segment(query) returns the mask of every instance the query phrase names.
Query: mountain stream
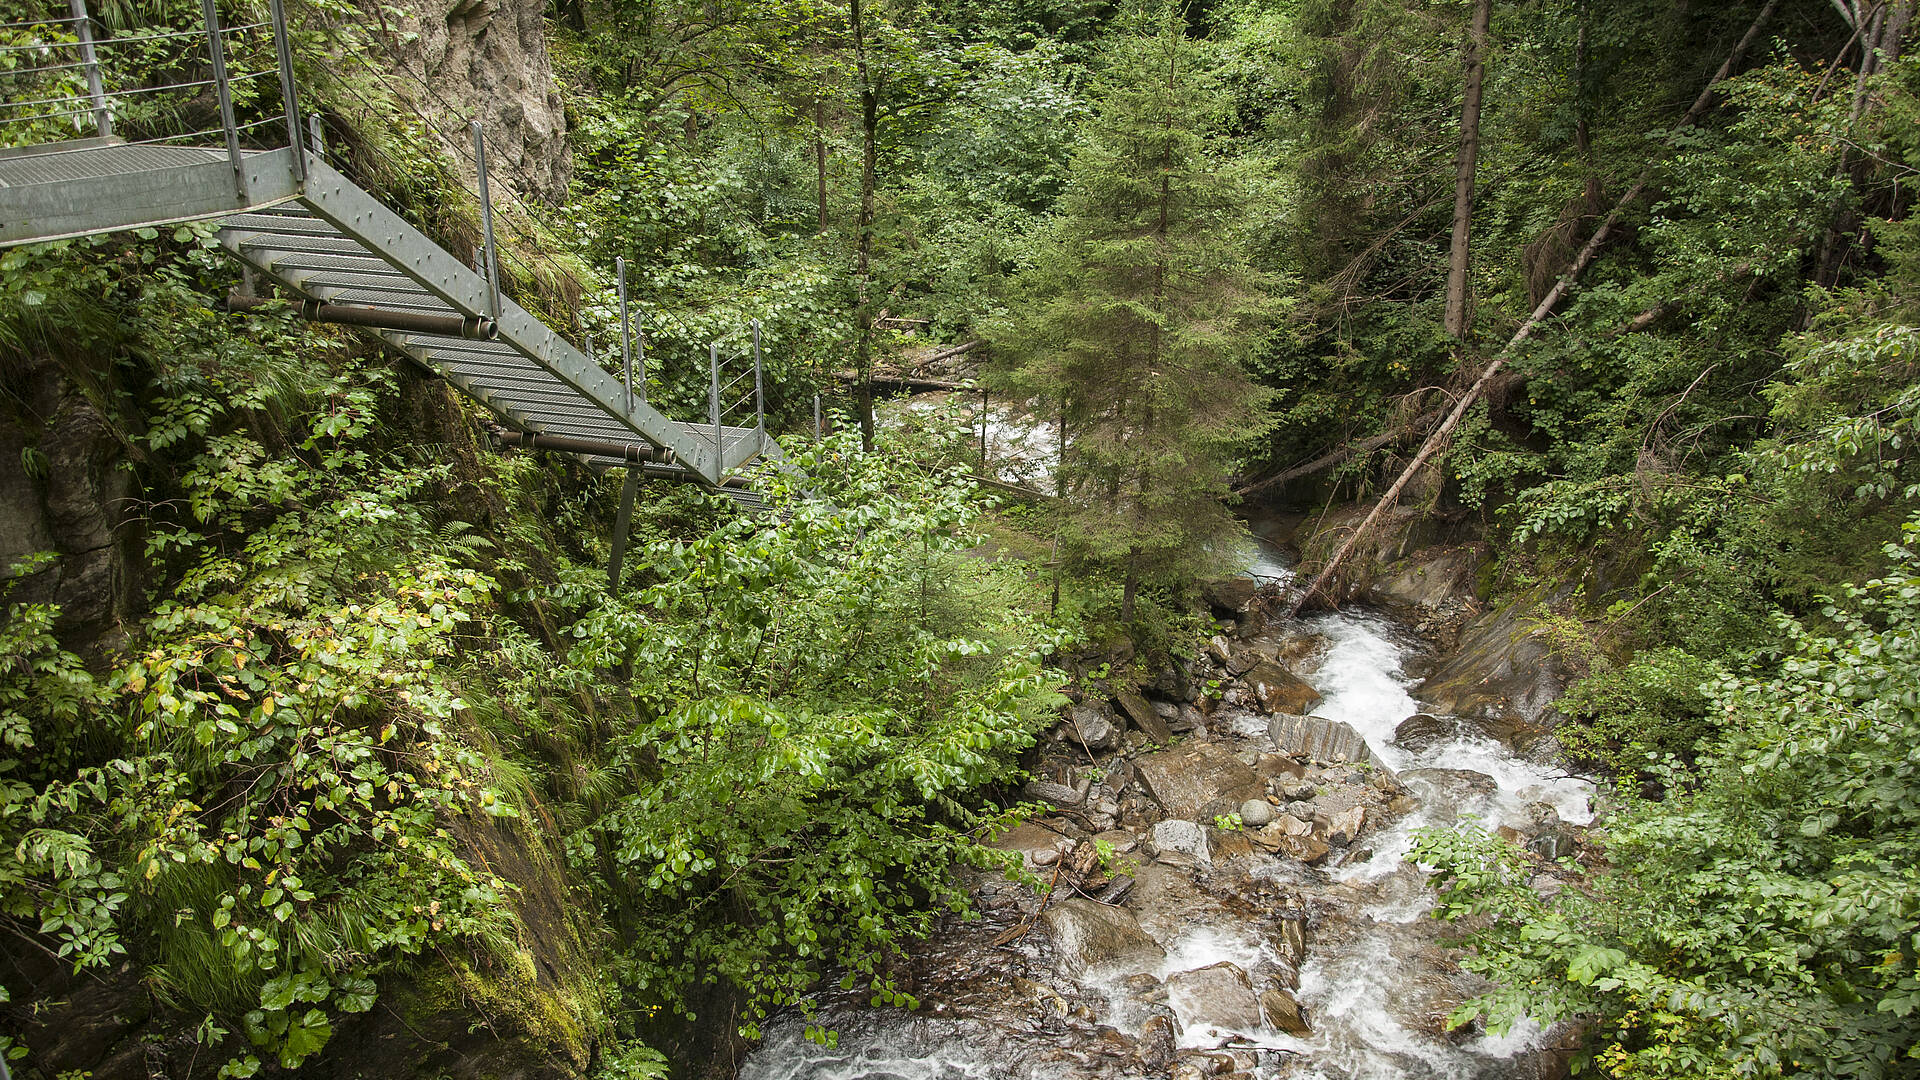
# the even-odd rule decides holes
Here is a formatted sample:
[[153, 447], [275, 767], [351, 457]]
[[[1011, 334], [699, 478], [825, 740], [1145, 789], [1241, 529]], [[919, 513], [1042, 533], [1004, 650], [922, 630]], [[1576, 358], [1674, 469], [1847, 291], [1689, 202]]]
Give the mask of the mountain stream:
[[[1000, 845], [1026, 851], [1029, 866], [1044, 875], [1097, 836], [1140, 866], [1131, 880], [1064, 901], [991, 875], [974, 878], [982, 919], [944, 922], [896, 974], [921, 1003], [915, 1011], [871, 1007], [854, 996], [828, 999], [819, 1022], [838, 1033], [832, 1047], [808, 1042], [798, 1020], [778, 1020], [742, 1065], [741, 1080], [1048, 1080], [1087, 1077], [1282, 1077], [1306, 1080], [1534, 1080], [1553, 1069], [1550, 1034], [1525, 1023], [1501, 1036], [1443, 1028], [1447, 1012], [1485, 987], [1459, 969], [1421, 868], [1404, 861], [1417, 829], [1466, 821], [1525, 838], [1588, 823], [1592, 785], [1525, 757], [1468, 723], [1439, 718], [1425, 739], [1396, 742], [1396, 729], [1422, 709], [1406, 669], [1423, 651], [1412, 635], [1384, 614], [1353, 608], [1289, 624], [1263, 622], [1240, 639], [1285, 662], [1322, 696], [1310, 715], [1351, 725], [1375, 756], [1374, 768], [1284, 759], [1276, 754], [1264, 709], [1231, 689], [1209, 715], [1161, 706], [1189, 729], [1177, 740], [1190, 774], [1168, 774], [1132, 742], [1132, 765], [1081, 770], [1085, 808], [1018, 830]], [[1241, 783], [1258, 774], [1276, 811], [1318, 816], [1317, 838], [1332, 812], [1363, 801], [1371, 827], [1306, 851], [1252, 844], [1216, 829], [1211, 843], [1181, 839], [1207, 830], [1220, 804], [1176, 812], [1173, 782]], [[1263, 546], [1247, 576], [1284, 586], [1291, 574], [1275, 547]], [[1277, 1024], [1289, 1001], [1297, 1005], [1297, 1022]]]

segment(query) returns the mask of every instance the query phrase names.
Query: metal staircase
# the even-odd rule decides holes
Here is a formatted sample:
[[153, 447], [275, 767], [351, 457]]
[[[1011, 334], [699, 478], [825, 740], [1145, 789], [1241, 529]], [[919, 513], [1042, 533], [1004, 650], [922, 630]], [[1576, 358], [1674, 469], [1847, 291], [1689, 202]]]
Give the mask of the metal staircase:
[[[113, 133], [113, 116], [123, 100], [167, 87], [107, 91], [96, 52], [115, 45], [189, 36], [177, 31], [96, 40], [81, 0], [72, 0], [70, 17], [4, 25], [15, 38], [44, 26], [44, 41], [1, 46], [35, 62], [0, 71], [0, 110], [42, 105], [31, 121], [50, 114], [93, 119], [98, 130], [87, 138], [0, 149], [0, 246], [215, 218], [222, 246], [307, 318], [360, 328], [445, 380], [497, 415], [508, 443], [574, 454], [590, 466], [700, 483], [753, 508], [759, 499], [732, 474], [755, 458], [778, 460], [779, 448], [764, 430], [756, 340], [751, 389], [724, 407], [717, 346], [711, 356], [709, 416], [703, 421], [673, 420], [646, 403], [644, 387], [618, 377], [500, 292], [482, 139], [475, 132], [486, 242], [479, 267], [467, 265], [302, 143], [285, 23], [279, 0], [271, 0], [271, 22], [222, 29], [212, 0], [205, 0], [203, 28], [210, 78], [221, 108], [221, 129], [129, 142]], [[284, 113], [244, 125], [236, 122], [231, 93], [236, 78], [226, 71], [225, 55], [234, 32], [270, 27]], [[88, 78], [67, 97], [20, 97], [16, 88], [78, 70]], [[284, 145], [260, 149], [241, 145], [261, 129], [284, 134]], [[232, 305], [244, 310], [272, 302], [241, 294]], [[225, 146], [174, 145], [215, 135]], [[0, 113], [0, 135], [20, 117]]]

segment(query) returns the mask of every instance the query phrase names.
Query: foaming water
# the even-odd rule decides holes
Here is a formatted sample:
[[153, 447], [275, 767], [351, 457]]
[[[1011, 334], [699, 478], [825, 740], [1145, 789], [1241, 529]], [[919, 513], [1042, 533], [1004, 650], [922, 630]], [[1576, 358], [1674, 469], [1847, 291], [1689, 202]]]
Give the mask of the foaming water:
[[[1263, 1056], [1255, 1075], [1324, 1080], [1514, 1080], [1535, 1075], [1540, 1029], [1523, 1022], [1498, 1038], [1445, 1033], [1441, 1022], [1467, 991], [1430, 915], [1435, 900], [1424, 869], [1405, 860], [1422, 828], [1470, 823], [1489, 829], [1538, 823], [1545, 803], [1562, 822], [1590, 822], [1593, 785], [1522, 757], [1464, 723], [1456, 734], [1414, 750], [1393, 743], [1399, 724], [1422, 709], [1404, 665], [1418, 645], [1384, 615], [1352, 609], [1316, 617], [1306, 627], [1320, 642], [1318, 665], [1307, 677], [1324, 696], [1314, 714], [1353, 726], [1414, 798], [1414, 809], [1366, 836], [1341, 865], [1322, 870], [1272, 860], [1251, 874], [1308, 885], [1324, 908], [1310, 935], [1297, 995], [1313, 1030], [1298, 1038], [1266, 1029], [1224, 1035], [1201, 1024], [1177, 1034], [1181, 1047], [1206, 1047], [1232, 1037], [1236, 1045], [1283, 1048], [1292, 1054]], [[1034, 1029], [1017, 1038], [1000, 1022], [920, 1019], [905, 1014], [854, 1010], [829, 1019], [842, 1035], [832, 1050], [805, 1040], [799, 1023], [778, 1024], [741, 1071], [741, 1080], [1046, 1080], [1093, 1075], [1092, 1059], [1058, 1031]], [[1166, 951], [1157, 979], [1230, 960], [1261, 986], [1286, 962], [1258, 928], [1220, 911], [1192, 910], [1141, 921]], [[1124, 977], [1087, 978], [1077, 991], [1060, 982], [1061, 991], [1093, 1005], [1088, 1023], [1136, 1032], [1155, 1009]], [[1285, 583], [1293, 574], [1280, 550], [1262, 542], [1246, 574]], [[1215, 715], [1223, 729], [1254, 740], [1264, 738], [1265, 717]]]
[[1381, 616], [1368, 612], [1338, 612], [1313, 619], [1309, 627], [1326, 642], [1326, 653], [1313, 677], [1324, 698], [1312, 714], [1351, 725], [1390, 768], [1401, 769], [1404, 757], [1390, 744], [1399, 723], [1419, 710], [1401, 666], [1408, 649], [1394, 638], [1391, 625]]
[[841, 1030], [837, 1045], [830, 1048], [805, 1039], [803, 1024], [788, 1021], [775, 1027], [749, 1057], [739, 1072], [739, 1080], [1051, 1080], [1072, 1075], [1066, 1070], [1048, 1071], [1017, 1067], [1005, 1056], [994, 1053], [994, 1038], [978, 1025], [913, 1021]]

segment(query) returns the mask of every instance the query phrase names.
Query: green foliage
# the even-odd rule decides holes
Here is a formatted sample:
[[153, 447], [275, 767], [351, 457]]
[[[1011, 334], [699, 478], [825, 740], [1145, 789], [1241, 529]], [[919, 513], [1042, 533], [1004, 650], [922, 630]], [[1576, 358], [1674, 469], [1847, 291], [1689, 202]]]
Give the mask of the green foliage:
[[1525, 859], [1496, 839], [1442, 832], [1423, 835], [1415, 856], [1440, 868], [1443, 917], [1492, 916], [1467, 966], [1493, 977], [1500, 989], [1463, 1007], [1455, 1021], [1483, 1015], [1498, 1029], [1525, 1013], [1544, 1023], [1571, 1016], [1596, 1017], [1593, 1059], [1612, 1076], [1790, 1075], [1871, 1077], [1908, 1075], [1920, 1053], [1911, 1016], [1920, 1005], [1919, 875], [1910, 856], [1920, 839], [1920, 573], [1920, 520], [1907, 526], [1907, 546], [1889, 548], [1890, 570], [1822, 606], [1823, 631], [1781, 616], [1779, 662], [1711, 680], [1700, 689], [1724, 731], [1692, 774], [1665, 769], [1671, 792], [1665, 803], [1629, 804], [1608, 828], [1609, 871], [1587, 889], [1568, 889], [1549, 904], [1527, 889]]
[[1244, 257], [1240, 202], [1258, 189], [1246, 173], [1221, 167], [1215, 156], [1224, 100], [1208, 71], [1209, 50], [1186, 36], [1170, 11], [1161, 11], [1107, 45], [1094, 116], [1072, 164], [1072, 181], [1051, 228], [1035, 240], [1033, 263], [1020, 277], [1025, 294], [995, 335], [1015, 360], [1006, 382], [1061, 412], [1070, 437], [1058, 523], [1063, 547], [1073, 558], [1120, 567], [1124, 582], [1121, 620], [1130, 622], [1138, 582], [1175, 580], [1193, 572], [1191, 553], [1208, 545], [1226, 547], [1238, 527], [1220, 502], [1234, 449], [1264, 429], [1266, 395], [1245, 373], [1265, 303], [1259, 279]]
[[877, 1000], [910, 1003], [887, 975], [886, 963], [941, 910], [965, 907], [947, 865], [987, 858], [967, 837], [989, 818], [968, 796], [976, 787], [1013, 776], [1014, 757], [1058, 709], [1060, 676], [1042, 665], [1055, 639], [1024, 605], [1031, 589], [1020, 578], [971, 566], [969, 525], [978, 516], [963, 480], [853, 457], [844, 441], [798, 459], [810, 488], [830, 502], [794, 497], [777, 528], [734, 520], [693, 541], [662, 542], [646, 553], [648, 585], [600, 603], [573, 625], [569, 663], [575, 672], [630, 671], [632, 679], [609, 689], [630, 701], [636, 723], [612, 742], [612, 766], [631, 784], [567, 843], [572, 864], [593, 881], [624, 941], [619, 978], [642, 999], [682, 1010], [698, 984], [719, 975], [749, 991], [748, 1031], [772, 1008], [811, 1002], [811, 987], [830, 970], [869, 986]]

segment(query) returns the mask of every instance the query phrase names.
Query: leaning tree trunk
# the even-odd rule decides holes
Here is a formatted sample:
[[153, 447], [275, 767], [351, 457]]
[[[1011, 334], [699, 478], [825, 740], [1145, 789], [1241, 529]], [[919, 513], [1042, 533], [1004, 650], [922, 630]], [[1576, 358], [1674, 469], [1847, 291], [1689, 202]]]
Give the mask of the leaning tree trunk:
[[[1576, 256], [1571, 266], [1464, 394], [1361, 523], [1342, 544], [1306, 590], [1292, 602], [1285, 614], [1291, 619], [1331, 582], [1345, 561], [1378, 520], [1395, 503], [1411, 479], [1444, 446], [1451, 433], [1513, 353], [1554, 310], [1584, 272], [1628, 208], [1638, 201], [1651, 182], [1653, 168], [1649, 165]], [[1714, 88], [1731, 74], [1779, 5], [1780, 0], [1768, 0], [1754, 21], [1681, 120], [1666, 146], [1673, 146], [1679, 130], [1696, 122], [1710, 107]]]
[[872, 369], [871, 256], [875, 200], [878, 108], [877, 95], [871, 76], [866, 52], [862, 0], [851, 0], [850, 11], [860, 97], [863, 146], [856, 248], [856, 404], [859, 415], [863, 450], [872, 451], [875, 440]]
[[1470, 230], [1475, 191], [1475, 174], [1480, 141], [1480, 120], [1485, 61], [1489, 35], [1491, 0], [1477, 0], [1473, 15], [1467, 54], [1448, 279], [1446, 298], [1445, 327], [1447, 334], [1457, 340], [1465, 337], [1468, 323], [1468, 288], [1470, 261]]

